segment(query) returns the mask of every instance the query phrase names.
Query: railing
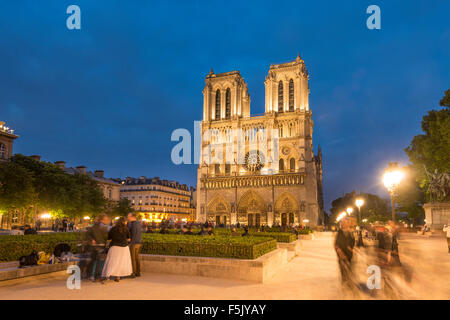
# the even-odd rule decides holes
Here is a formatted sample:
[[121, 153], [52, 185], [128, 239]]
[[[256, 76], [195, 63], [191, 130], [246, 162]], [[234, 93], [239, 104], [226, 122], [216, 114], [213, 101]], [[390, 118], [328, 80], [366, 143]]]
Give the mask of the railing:
[[200, 179], [201, 186], [200, 187], [201, 190], [218, 189], [226, 189], [240, 187], [250, 187], [254, 188], [261, 187], [284, 186], [303, 185], [305, 173], [303, 172], [288, 172], [286, 173], [280, 173], [269, 175], [254, 174], [252, 175], [226, 176], [204, 177]]

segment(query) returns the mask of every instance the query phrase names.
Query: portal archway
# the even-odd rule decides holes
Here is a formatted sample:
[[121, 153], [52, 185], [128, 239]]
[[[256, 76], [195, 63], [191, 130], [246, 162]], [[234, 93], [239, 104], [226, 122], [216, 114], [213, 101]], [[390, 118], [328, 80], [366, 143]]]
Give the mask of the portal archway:
[[259, 194], [254, 191], [250, 190], [245, 193], [240, 199], [238, 205], [238, 221], [249, 226], [259, 226], [267, 223], [267, 215], [265, 203], [263, 199]]

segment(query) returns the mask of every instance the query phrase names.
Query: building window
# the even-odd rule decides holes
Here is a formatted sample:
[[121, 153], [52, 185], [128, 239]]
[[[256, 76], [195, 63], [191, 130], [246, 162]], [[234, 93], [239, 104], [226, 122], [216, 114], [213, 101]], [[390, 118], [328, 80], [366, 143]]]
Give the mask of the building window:
[[278, 92], [278, 112], [283, 112], [283, 96], [284, 92], [283, 87], [283, 82], [281, 81], [279, 81]]
[[226, 91], [226, 112], [225, 117], [226, 119], [230, 119], [231, 117], [231, 90], [228, 88]]
[[0, 159], [6, 159], [7, 156], [6, 151], [6, 146], [2, 143], [0, 143]]
[[230, 169], [231, 165], [227, 163], [226, 165], [225, 163], [225, 174], [228, 175], [230, 174]]
[[221, 104], [221, 98], [220, 91], [219, 88], [216, 92], [216, 96], [215, 113], [215, 120], [220, 120]]
[[289, 111], [294, 111], [294, 83], [292, 78], [289, 82]]
[[284, 161], [285, 160], [281, 159], [279, 161], [279, 170], [280, 172], [284, 171]]
[[219, 175], [220, 173], [220, 164], [215, 164], [215, 170], [214, 170], [216, 175]]
[[295, 160], [296, 159], [292, 158], [290, 160], [290, 171], [293, 172], [295, 171]]

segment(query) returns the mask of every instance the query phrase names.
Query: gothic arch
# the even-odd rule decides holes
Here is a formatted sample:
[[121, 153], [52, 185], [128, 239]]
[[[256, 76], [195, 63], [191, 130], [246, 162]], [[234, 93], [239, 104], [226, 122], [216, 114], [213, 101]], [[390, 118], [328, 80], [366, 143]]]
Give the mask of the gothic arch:
[[244, 215], [249, 211], [251, 211], [261, 213], [265, 213], [266, 211], [266, 206], [263, 198], [257, 193], [255, 191], [249, 190], [239, 199], [238, 206], [238, 214], [240, 215]]
[[275, 202], [275, 211], [278, 212], [298, 212], [299, 208], [298, 201], [288, 192], [284, 192]]
[[220, 89], [218, 89], [216, 90], [215, 103], [215, 120], [219, 120], [221, 117], [221, 93]]
[[230, 119], [231, 117], [231, 92], [230, 88], [228, 88], [226, 89], [225, 104], [225, 117], [226, 119]]
[[294, 83], [293, 79], [290, 79], [289, 84], [289, 110], [290, 112], [294, 111]]
[[217, 195], [210, 201], [209, 202], [207, 206], [207, 210], [208, 214], [220, 213], [227, 214], [231, 212], [230, 206], [227, 200], [221, 195]]
[[278, 86], [278, 112], [283, 112], [284, 106], [284, 89], [283, 82], [284, 81], [280, 80]]

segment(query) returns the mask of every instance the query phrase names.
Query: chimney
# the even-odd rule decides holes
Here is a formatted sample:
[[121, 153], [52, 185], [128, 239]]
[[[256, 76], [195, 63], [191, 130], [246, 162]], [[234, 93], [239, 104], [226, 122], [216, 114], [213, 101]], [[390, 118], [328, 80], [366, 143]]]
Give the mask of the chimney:
[[76, 170], [79, 174], [86, 174], [86, 167], [84, 166], [78, 166], [77, 165]]
[[61, 170], [65, 170], [65, 168], [66, 162], [64, 161], [56, 161], [54, 164], [58, 166]]
[[102, 170], [96, 170], [94, 173], [95, 176], [99, 178], [104, 178], [104, 171]]
[[41, 156], [37, 155], [31, 155], [30, 158], [36, 161], [40, 162]]

